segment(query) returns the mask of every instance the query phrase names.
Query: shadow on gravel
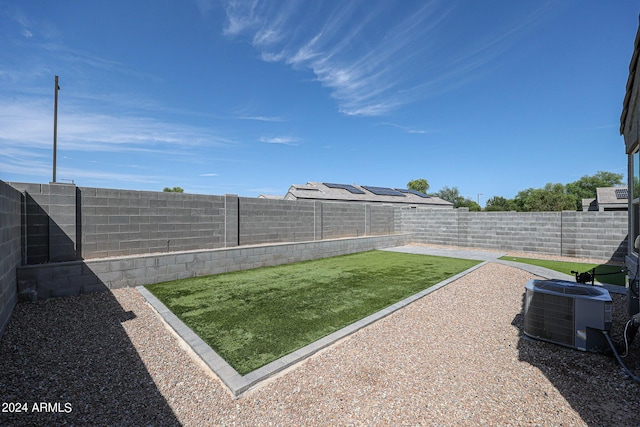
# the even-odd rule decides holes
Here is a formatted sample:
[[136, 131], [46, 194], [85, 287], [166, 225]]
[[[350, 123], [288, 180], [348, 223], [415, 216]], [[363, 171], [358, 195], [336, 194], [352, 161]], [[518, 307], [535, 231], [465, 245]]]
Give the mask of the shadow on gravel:
[[177, 418], [157, 388], [121, 324], [136, 317], [132, 312], [125, 312], [110, 292], [96, 292], [86, 295], [50, 299], [35, 303], [21, 303], [16, 306], [10, 322], [0, 342], [0, 425], [32, 426], [37, 425], [100, 425], [135, 426], [160, 425], [164, 426], [179, 425]]
[[[618, 425], [623, 426], [640, 426], [640, 384], [634, 383], [626, 377], [613, 356], [584, 352], [559, 345], [530, 338], [523, 334], [524, 320], [524, 292], [522, 310], [513, 320], [512, 325], [520, 330], [520, 338], [518, 343], [519, 359], [532, 365], [539, 369], [562, 395], [588, 426]], [[614, 303], [612, 337], [614, 341], [620, 341], [627, 319], [623, 295], [612, 295]], [[631, 372], [640, 373], [640, 336], [630, 348], [629, 355], [624, 359]]]

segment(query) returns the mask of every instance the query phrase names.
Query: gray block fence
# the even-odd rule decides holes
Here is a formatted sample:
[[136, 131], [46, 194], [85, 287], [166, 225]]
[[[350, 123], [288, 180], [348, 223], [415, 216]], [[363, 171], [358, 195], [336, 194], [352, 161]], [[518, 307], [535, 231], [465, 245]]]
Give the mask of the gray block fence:
[[16, 289], [20, 283], [37, 288], [39, 297], [75, 294], [123, 286], [133, 286], [195, 275], [209, 274], [404, 244], [410, 242], [532, 252], [589, 258], [623, 260], [626, 254], [627, 212], [551, 212], [529, 213], [503, 212], [470, 212], [466, 209], [445, 210], [398, 207], [373, 204], [317, 201], [293, 201], [258, 199], [227, 195], [219, 196], [93, 188], [62, 184], [5, 183], [0, 181], [0, 221], [2, 258], [0, 264], [0, 332], [5, 327], [17, 299]]
[[3, 334], [17, 301], [17, 269], [21, 264], [22, 255], [21, 250], [21, 218], [22, 194], [0, 180], [0, 296], [0, 337]]
[[418, 243], [446, 245], [538, 253], [563, 256], [591, 258], [605, 260], [624, 261], [627, 250], [627, 212], [580, 212], [574, 211], [552, 212], [470, 212], [466, 207], [449, 211], [410, 209], [400, 209], [400, 232], [412, 234], [414, 242]]
[[394, 208], [390, 206], [372, 206], [363, 204], [273, 200], [239, 197], [235, 195], [218, 196], [91, 188], [62, 184], [35, 184], [11, 183], [10, 185], [24, 194], [27, 209], [26, 224], [26, 264], [30, 265], [43, 263], [141, 254], [223, 248], [270, 243], [313, 241], [336, 238], [394, 234]]

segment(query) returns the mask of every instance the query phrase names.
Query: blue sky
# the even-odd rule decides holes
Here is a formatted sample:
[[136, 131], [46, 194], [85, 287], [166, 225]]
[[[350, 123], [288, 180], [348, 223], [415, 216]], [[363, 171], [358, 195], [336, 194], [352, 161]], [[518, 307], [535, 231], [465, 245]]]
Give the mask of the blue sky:
[[54, 75], [60, 76], [57, 179], [82, 186], [146, 190], [179, 186], [192, 193], [242, 195], [285, 194], [290, 185], [316, 181], [404, 188], [411, 179], [427, 178], [431, 191], [457, 186], [462, 195], [484, 203], [492, 196], [514, 197], [518, 191], [552, 182], [565, 184], [600, 170], [626, 174], [626, 157], [618, 126], [640, 7], [633, 1], [562, 0], [558, 1], [466, 0], [261, 1], [207, 0], [181, 1], [0, 1], [0, 180], [46, 183], [52, 180]]

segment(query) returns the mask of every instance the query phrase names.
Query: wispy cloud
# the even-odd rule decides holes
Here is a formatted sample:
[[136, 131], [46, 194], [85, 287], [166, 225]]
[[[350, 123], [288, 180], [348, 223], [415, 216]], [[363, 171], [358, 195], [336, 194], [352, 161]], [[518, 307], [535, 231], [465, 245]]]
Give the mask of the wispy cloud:
[[614, 128], [616, 129], [620, 127], [620, 125], [616, 123], [612, 123], [614, 124], [610, 124], [596, 125], [587, 127], [579, 128], [574, 128], [571, 130], [585, 130], [589, 131], [594, 130], [613, 129]]
[[269, 2], [262, 0], [243, 2], [228, 0], [225, 5], [227, 19], [223, 33], [230, 37], [245, 37], [258, 51], [263, 60], [271, 62], [283, 62], [295, 69], [310, 70], [321, 84], [331, 90], [331, 95], [337, 102], [339, 111], [349, 116], [377, 116], [386, 114], [416, 100], [445, 92], [466, 83], [484, 67], [509, 47], [515, 37], [537, 17], [532, 18], [512, 28], [490, 29], [484, 34], [465, 40], [462, 47], [452, 49], [443, 47], [443, 40], [448, 39], [450, 28], [456, 25], [450, 21], [450, 14], [456, 3], [436, 0], [407, 4], [392, 10], [387, 2], [353, 1], [332, 3], [293, 1]]
[[287, 118], [279, 115], [266, 115], [261, 112], [260, 109], [254, 106], [248, 105], [247, 106], [235, 108], [232, 112], [230, 117], [226, 117], [236, 120], [264, 122], [274, 123], [287, 122], [288, 120]]
[[[103, 170], [96, 168], [71, 168], [58, 165], [57, 172], [58, 180], [62, 182], [69, 180], [81, 180], [79, 179], [127, 183], [156, 183], [163, 182], [164, 176], [125, 173]], [[15, 158], [10, 161], [3, 160], [0, 164], [0, 173], [5, 174], [30, 176], [31, 177], [39, 177], [44, 181], [52, 177], [52, 166], [50, 157], [38, 156], [38, 159], [34, 158]]]
[[[145, 116], [127, 116], [113, 115], [107, 112], [87, 111], [80, 105], [64, 105], [64, 114], [59, 114], [58, 125], [58, 135], [60, 142], [65, 144], [66, 149], [80, 151], [142, 151], [173, 152], [177, 147], [202, 145], [213, 146], [231, 145], [233, 141], [212, 133], [209, 129], [168, 122]], [[19, 98], [0, 102], [0, 128], [4, 130], [0, 135], [0, 142], [4, 147], [27, 148], [42, 148], [50, 146], [52, 138], [53, 117], [49, 99], [31, 98]]]
[[229, 0], [225, 6], [227, 13], [227, 21], [223, 31], [224, 35], [235, 35], [240, 33], [246, 29], [255, 25], [257, 21], [257, 17], [255, 15], [255, 10], [259, 0], [245, 1]]
[[216, 173], [203, 173], [205, 174], [201, 174], [198, 176], [205, 177], [215, 177], [220, 175]]
[[288, 137], [261, 137], [259, 140], [262, 142], [270, 144], [274, 144], [287, 145], [296, 146], [300, 140], [298, 138]]
[[[133, 81], [139, 80], [159, 82], [158, 78], [130, 67], [119, 61], [67, 45], [54, 26], [43, 20], [31, 19], [16, 6], [0, 7], [0, 12], [15, 24], [6, 30], [13, 35], [6, 40], [12, 45], [0, 62], [11, 66], [0, 67], [0, 90], [4, 95], [0, 101], [0, 171], [7, 174], [31, 176], [50, 176], [53, 132], [53, 76], [62, 70], [58, 125], [59, 176], [65, 174], [64, 166], [73, 165], [75, 169], [66, 169], [73, 178], [102, 179], [136, 182], [150, 182], [159, 178], [147, 176], [150, 172], [139, 167], [149, 159], [173, 165], [178, 163], [193, 164], [206, 161], [211, 148], [226, 148], [236, 145], [235, 141], [226, 137], [219, 131], [206, 125], [206, 113], [181, 111], [129, 90], [127, 85], [111, 85], [105, 90], [100, 78], [107, 73], [112, 80]], [[185, 121], [177, 115], [199, 116], [197, 120]], [[19, 37], [28, 30], [34, 37]], [[201, 6], [206, 9], [208, 3], [203, 1]], [[55, 74], [51, 69], [52, 64], [56, 64]]]
[[129, 183], [141, 183], [154, 184], [166, 181], [166, 176], [162, 175], [148, 175], [132, 174], [115, 172], [96, 170], [73, 168], [65, 168], [63, 167], [58, 169], [58, 175], [64, 179], [64, 177], [73, 177], [74, 180], [85, 179], [111, 182], [115, 181]]
[[236, 116], [235, 118], [239, 120], [248, 120], [266, 122], [283, 122], [287, 121], [284, 118], [275, 116]]
[[[123, 159], [135, 159], [135, 155], [153, 156], [157, 159], [169, 159], [173, 162], [189, 159], [193, 164], [193, 157], [202, 158], [198, 153], [203, 153], [213, 147], [221, 148], [234, 146], [235, 142], [215, 133], [211, 129], [164, 121], [146, 115], [122, 116], [103, 111], [93, 111], [71, 100], [66, 100], [58, 121], [58, 152], [73, 157], [71, 161], [59, 163], [72, 163], [78, 165], [73, 169], [60, 169], [59, 176], [92, 179], [105, 179], [124, 182], [159, 182], [160, 177], [113, 172], [114, 164], [92, 164], [84, 159], [105, 156]], [[49, 99], [33, 97], [0, 100], [0, 173], [47, 177], [51, 175], [51, 160], [53, 132], [53, 114]], [[136, 164], [127, 166], [126, 170], [136, 169]]]
[[29, 20], [17, 6], [7, 6], [5, 5], [3, 9], [2, 14], [8, 16], [11, 20], [15, 22], [19, 25], [21, 34], [26, 38], [32, 38], [33, 36], [32, 25]]
[[[9, 25], [5, 31], [8, 36], [3, 41], [7, 48], [3, 52], [3, 59], [6, 64], [0, 72], [0, 84], [9, 83], [5, 89], [9, 90], [13, 87], [22, 92], [37, 84], [46, 76], [52, 76], [64, 70], [66, 76], [85, 81], [88, 76], [118, 75], [136, 78], [140, 80], [160, 82], [159, 78], [155, 75], [126, 66], [122, 61], [102, 56], [94, 51], [75, 48], [66, 43], [60, 30], [50, 21], [46, 18], [36, 18], [26, 15], [19, 6], [12, 5], [8, 6], [0, 4], [0, 15], [6, 16], [15, 25]], [[16, 37], [19, 33], [23, 37]]]
[[393, 127], [401, 130], [407, 133], [412, 134], [417, 134], [424, 135], [434, 133], [433, 131], [429, 131], [412, 127], [404, 126], [395, 123], [387, 122], [382, 122], [384, 123], [380, 123], [380, 125]]
[[205, 16], [208, 16], [214, 8], [214, 7], [216, 0], [195, 0], [198, 9], [201, 14]]

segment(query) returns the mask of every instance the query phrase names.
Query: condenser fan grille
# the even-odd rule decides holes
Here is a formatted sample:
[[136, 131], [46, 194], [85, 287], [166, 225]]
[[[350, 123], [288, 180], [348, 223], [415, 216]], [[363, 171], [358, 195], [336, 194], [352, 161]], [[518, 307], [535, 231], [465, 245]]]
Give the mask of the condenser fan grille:
[[525, 332], [529, 335], [561, 344], [569, 346], [574, 346], [574, 299], [560, 296], [533, 292], [527, 292], [525, 324]]

